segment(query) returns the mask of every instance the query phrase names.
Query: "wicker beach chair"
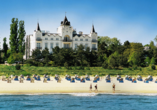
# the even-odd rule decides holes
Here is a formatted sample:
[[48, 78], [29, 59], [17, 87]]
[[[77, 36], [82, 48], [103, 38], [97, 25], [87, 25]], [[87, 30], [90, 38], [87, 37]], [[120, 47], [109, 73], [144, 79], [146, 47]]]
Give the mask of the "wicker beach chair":
[[2, 81], [6, 81], [6, 76], [2, 76]]
[[34, 83], [34, 80], [36, 79], [32, 78], [31, 78], [30, 82], [33, 83]]
[[75, 78], [71, 78], [71, 82], [70, 80], [71, 83], [75, 83]]
[[85, 78], [87, 81], [90, 81], [90, 76], [88, 75], [86, 75]]
[[117, 75], [117, 80], [118, 80], [122, 77], [120, 75]]
[[137, 78], [138, 81], [143, 81], [142, 78], [142, 76], [138, 75]]
[[47, 78], [44, 78], [43, 81], [43, 83], [47, 83]]
[[20, 81], [18, 82], [23, 83], [23, 79], [24, 80], [21, 76], [20, 79]]

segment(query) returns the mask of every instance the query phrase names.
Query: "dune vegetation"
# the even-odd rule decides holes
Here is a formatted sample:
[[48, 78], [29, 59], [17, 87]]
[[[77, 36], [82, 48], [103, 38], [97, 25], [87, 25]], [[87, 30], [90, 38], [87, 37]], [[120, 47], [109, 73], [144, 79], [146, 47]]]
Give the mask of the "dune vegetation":
[[101, 67], [84, 67], [84, 70], [79, 70], [79, 67], [72, 67], [71, 70], [69, 70], [64, 67], [44, 67], [28, 66], [24, 65], [23, 67], [22, 65], [20, 70], [16, 70], [15, 66], [0, 65], [0, 76], [5, 75], [5, 76], [14, 75], [18, 75], [23, 74], [24, 76], [28, 75], [32, 76], [34, 74], [40, 75], [41, 76], [45, 74], [53, 76], [56, 74], [63, 76], [65, 76], [67, 74], [74, 76], [76, 74], [82, 76], [86, 75], [87, 74], [93, 76], [97, 74], [97, 75], [102, 76], [108, 75], [108, 74], [112, 76], [120, 75], [124, 76], [122, 75], [138, 76], [136, 75], [146, 76], [150, 75], [155, 76], [157, 76], [157, 70], [150, 69], [152, 68], [150, 67], [137, 67], [133, 68], [133, 67], [128, 68], [116, 69], [105, 69]]

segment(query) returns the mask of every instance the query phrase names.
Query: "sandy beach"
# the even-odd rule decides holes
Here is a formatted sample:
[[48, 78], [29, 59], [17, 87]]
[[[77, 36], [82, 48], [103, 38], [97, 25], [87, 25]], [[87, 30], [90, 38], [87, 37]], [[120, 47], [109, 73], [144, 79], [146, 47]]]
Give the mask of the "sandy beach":
[[[19, 81], [14, 81], [13, 79], [11, 83], [7, 83], [7, 81], [4, 81], [0, 80], [0, 93], [4, 93], [19, 94], [25, 94], [44, 93], [89, 93], [94, 92], [99, 93], [113, 93], [112, 86], [114, 82], [116, 86], [115, 89], [115, 93], [157, 93], [157, 83], [155, 83], [154, 79], [153, 81], [149, 81], [149, 83], [144, 83], [144, 81], [137, 81], [137, 83], [133, 83], [130, 81], [124, 79], [124, 83], [119, 83], [119, 81], [117, 81], [116, 77], [111, 77], [111, 82], [109, 83], [106, 82], [105, 77], [100, 77], [100, 81], [96, 82], [98, 83], [94, 83], [93, 82], [94, 77], [90, 77], [90, 80], [92, 81], [87, 81], [84, 83], [79, 82], [81, 81], [76, 81], [75, 79], [75, 83], [70, 83], [72, 82], [68, 81], [63, 77], [62, 78], [61, 83], [57, 83], [57, 81], [53, 78], [55, 77], [51, 77], [51, 81], [47, 81], [47, 83], [43, 83], [43, 78], [41, 78], [41, 81], [35, 81], [34, 83], [30, 83], [30, 81], [28, 81], [24, 80], [24, 83], [19, 83]], [[98, 92], [97, 91], [93, 91], [96, 89], [95, 88], [94, 86], [97, 84], [98, 88]], [[92, 91], [89, 90], [90, 84], [92, 84]], [[143, 79], [145, 79], [144, 77]]]

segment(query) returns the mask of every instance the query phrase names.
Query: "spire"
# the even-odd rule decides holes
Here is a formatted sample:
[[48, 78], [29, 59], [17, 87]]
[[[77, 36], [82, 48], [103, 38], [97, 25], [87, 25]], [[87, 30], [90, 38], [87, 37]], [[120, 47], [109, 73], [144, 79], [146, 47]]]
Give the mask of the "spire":
[[40, 28], [39, 23], [37, 23], [37, 27], [36, 31], [41, 31]]
[[95, 32], [94, 25], [92, 25], [92, 28], [91, 33], [94, 33]]
[[63, 21], [61, 21], [61, 25], [70, 25], [70, 23], [67, 18], [65, 14], [65, 17]]

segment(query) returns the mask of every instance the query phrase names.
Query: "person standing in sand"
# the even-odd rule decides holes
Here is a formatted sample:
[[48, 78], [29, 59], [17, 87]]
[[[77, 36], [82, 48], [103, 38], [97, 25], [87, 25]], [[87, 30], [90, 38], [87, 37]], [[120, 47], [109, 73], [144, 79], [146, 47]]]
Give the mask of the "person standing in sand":
[[95, 86], [95, 91], [99, 91], [97, 89], [97, 83]]
[[115, 84], [113, 82], [112, 89], [113, 87], [113, 92], [115, 92]]
[[90, 91], [92, 91], [92, 84], [90, 84]]

